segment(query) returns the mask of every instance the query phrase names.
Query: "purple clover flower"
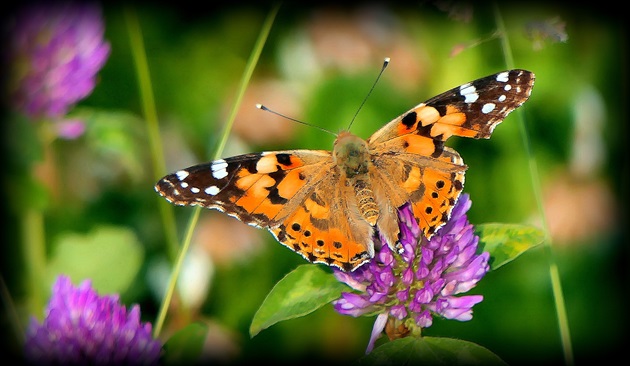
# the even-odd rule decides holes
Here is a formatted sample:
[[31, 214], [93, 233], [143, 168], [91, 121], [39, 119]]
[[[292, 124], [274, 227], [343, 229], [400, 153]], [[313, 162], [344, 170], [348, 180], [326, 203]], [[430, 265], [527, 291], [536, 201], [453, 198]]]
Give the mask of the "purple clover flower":
[[69, 278], [65, 276], [59, 276], [53, 287], [52, 295], [46, 311], [46, 316], [41, 325], [33, 318], [27, 331], [24, 349], [26, 359], [29, 363], [36, 364], [82, 365], [86, 364], [105, 365], [148, 365], [157, 364], [160, 356], [161, 342], [151, 337], [151, 323], [140, 323], [140, 309], [138, 305], [133, 305], [129, 311], [119, 303], [118, 295], [99, 296], [91, 287], [91, 282], [87, 279], [77, 287], [73, 286]]
[[466, 214], [472, 204], [467, 194], [462, 194], [453, 209], [450, 220], [428, 241], [421, 237], [421, 232], [409, 204], [402, 207], [399, 211], [401, 238], [400, 242], [404, 250], [401, 254], [392, 252], [388, 245], [384, 245], [373, 260], [351, 273], [335, 270], [336, 277], [359, 292], [344, 292], [341, 297], [333, 302], [335, 309], [342, 314], [356, 316], [367, 314], [378, 314], [366, 352], [371, 352], [377, 339], [384, 329], [391, 339], [405, 336], [410, 333], [420, 336], [422, 328], [431, 327], [434, 315], [465, 322], [472, 318], [472, 307], [483, 300], [483, 296], [479, 295], [456, 296], [473, 288], [489, 269], [489, 253], [476, 254], [479, 236], [474, 235], [473, 227], [468, 221]]
[[97, 74], [106, 61], [110, 51], [110, 46], [104, 39], [104, 25], [99, 8], [89, 3], [63, 4], [54, 2], [47, 5], [37, 4], [25, 7], [11, 18], [8, 27], [8, 53], [11, 70], [8, 86], [9, 95], [14, 108], [33, 119], [43, 118], [58, 119], [66, 115], [73, 105], [90, 94], [95, 86]]

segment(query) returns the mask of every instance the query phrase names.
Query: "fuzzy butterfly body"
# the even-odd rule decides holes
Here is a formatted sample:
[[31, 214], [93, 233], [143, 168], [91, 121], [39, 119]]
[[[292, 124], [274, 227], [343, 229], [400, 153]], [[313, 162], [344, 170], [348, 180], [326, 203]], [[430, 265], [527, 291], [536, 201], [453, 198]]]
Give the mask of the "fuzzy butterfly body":
[[432, 98], [391, 121], [365, 140], [346, 132], [340, 133], [334, 142], [333, 151], [315, 150], [292, 150], [245, 154], [190, 167], [166, 176], [155, 185], [155, 190], [173, 204], [198, 206], [221, 211], [250, 225], [269, 230], [279, 242], [300, 254], [310, 262], [327, 264], [348, 271], [354, 270], [374, 257], [377, 232], [381, 234], [393, 250], [400, 251], [397, 209], [409, 202], [425, 238], [429, 238], [446, 222], [463, 188], [466, 166], [458, 153], [443, 144], [452, 135], [476, 138], [489, 138], [493, 130], [506, 116], [529, 98], [534, 82], [534, 74], [524, 70], [509, 70], [469, 82]]

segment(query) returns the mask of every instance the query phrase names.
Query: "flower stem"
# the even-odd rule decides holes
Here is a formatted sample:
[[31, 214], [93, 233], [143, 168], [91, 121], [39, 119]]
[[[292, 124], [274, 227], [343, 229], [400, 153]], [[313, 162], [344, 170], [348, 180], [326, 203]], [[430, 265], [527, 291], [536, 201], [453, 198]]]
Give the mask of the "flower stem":
[[[263, 25], [246, 66], [240, 82], [237, 97], [232, 107], [231, 112], [225, 125], [223, 130], [221, 139], [215, 153], [215, 159], [220, 157], [225, 146], [235, 118], [248, 85], [265, 43], [269, 34], [280, 4], [275, 4], [269, 13]], [[176, 285], [183, 261], [190, 246], [194, 230], [200, 214], [201, 209], [197, 206], [193, 211], [186, 231], [186, 235], [173, 270], [172, 275], [155, 324], [154, 333], [155, 338], [159, 335], [164, 322], [169, 304]]]
[[31, 314], [41, 314], [44, 307], [44, 297], [43, 297], [45, 282], [46, 256], [43, 213], [42, 215], [40, 208], [26, 208], [22, 214], [21, 219], [22, 237], [24, 241], [24, 258], [26, 278], [29, 296], [28, 311]]
[[[544, 209], [539, 173], [536, 160], [531, 145], [528, 131], [523, 114], [519, 109], [516, 113], [526, 154], [528, 155], [530, 177], [535, 199], [545, 235], [544, 246], [546, 248], [550, 277], [558, 321], [565, 362], [566, 365], [574, 365], [573, 353], [568, 320], [557, 262], [553, 251], [552, 242], [547, 219]], [[500, 12], [496, 3], [494, 3], [494, 12], [506, 64], [510, 68], [514, 68], [514, 61], [505, 26]]]
[[278, 10], [280, 4], [276, 3], [271, 10], [266, 19], [253, 50], [247, 62], [246, 67], [240, 82], [237, 97], [231, 109], [230, 114], [226, 123], [224, 126], [219, 143], [215, 152], [214, 159], [220, 158], [226, 144], [237, 113], [242, 101], [244, 94], [259, 58]]
[[[135, 12], [132, 8], [127, 7], [125, 10], [125, 16], [129, 34], [131, 49], [136, 70], [144, 117], [148, 134], [154, 175], [156, 179], [164, 174], [166, 170], [162, 140], [160, 135], [157, 115], [148, 65], [141, 30], [137, 16]], [[174, 261], [177, 255], [178, 244], [175, 219], [172, 207], [160, 199], [159, 205], [159, 211], [162, 218], [163, 225], [167, 242], [167, 251], [170, 259]], [[155, 199], [159, 199], [158, 194]]]

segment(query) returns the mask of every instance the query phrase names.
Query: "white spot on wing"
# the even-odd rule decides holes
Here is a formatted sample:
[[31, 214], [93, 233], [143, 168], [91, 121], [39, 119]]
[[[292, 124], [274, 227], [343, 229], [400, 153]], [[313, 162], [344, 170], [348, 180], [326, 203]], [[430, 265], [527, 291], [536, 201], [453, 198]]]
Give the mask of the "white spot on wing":
[[226, 177], [228, 173], [226, 169], [228, 165], [226, 161], [222, 159], [213, 162], [211, 166], [212, 174], [215, 179], [222, 179]]
[[507, 91], [511, 90], [512, 86], [510, 84], [506, 84], [508, 85], [505, 85], [504, 90]]
[[180, 181], [185, 179], [189, 174], [190, 173], [184, 170], [179, 170], [181, 171], [177, 171], [175, 174]]
[[464, 96], [465, 98], [465, 103], [474, 103], [479, 97], [474, 86], [469, 83], [460, 86], [460, 95]]
[[188, 187], [188, 183], [186, 182], [182, 182], [181, 185], [182, 188], [186, 188]]
[[489, 113], [494, 110], [494, 109], [496, 105], [493, 103], [487, 103], [483, 105], [482, 109], [482, 113], [486, 114]]
[[216, 186], [208, 186], [204, 191], [205, 193], [213, 196], [219, 193], [220, 191], [220, 189]]
[[196, 187], [191, 187], [191, 192], [196, 194], [200, 192], [200, 189]]
[[506, 100], [506, 96], [505, 95], [501, 95], [500, 97], [499, 95], [498, 101], [500, 102], [504, 102]]
[[497, 81], [502, 82], [507, 82], [509, 79], [509, 72], [505, 71], [507, 72], [504, 72], [497, 74], [496, 79]]

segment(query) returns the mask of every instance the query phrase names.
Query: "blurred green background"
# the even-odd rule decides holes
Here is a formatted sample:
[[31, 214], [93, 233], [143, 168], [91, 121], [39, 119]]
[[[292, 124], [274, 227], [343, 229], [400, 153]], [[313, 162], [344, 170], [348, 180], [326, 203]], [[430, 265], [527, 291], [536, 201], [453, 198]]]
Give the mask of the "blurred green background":
[[[468, 217], [473, 224], [492, 222], [540, 224], [529, 164], [535, 163], [564, 293], [574, 353], [577, 362], [617, 351], [626, 330], [627, 251], [621, 206], [628, 187], [626, 149], [626, 37], [624, 25], [606, 8], [577, 9], [556, 3], [499, 5], [515, 62], [506, 66], [505, 51], [496, 35], [497, 19], [493, 6], [463, 6], [458, 3], [417, 2], [406, 6], [369, 5], [344, 7], [282, 4], [277, 15], [222, 156], [262, 150], [300, 148], [330, 149], [335, 137], [254, 108], [259, 102], [281, 113], [336, 132], [347, 128], [387, 56], [392, 62], [352, 125], [352, 132], [366, 138], [384, 124], [431, 96], [469, 81], [511, 67], [529, 69], [537, 75], [531, 99], [522, 107], [533, 155], [528, 155], [516, 114], [510, 115], [487, 142], [454, 138], [447, 143], [459, 151], [468, 167], [465, 190], [474, 202]], [[16, 345], [13, 319], [25, 325], [30, 313], [40, 318], [54, 275], [68, 272], [76, 283], [89, 276], [100, 292], [120, 292], [125, 304], [140, 303], [144, 320], [154, 322], [170, 269], [167, 236], [158, 205], [169, 205], [152, 190], [156, 179], [169, 172], [211, 159], [232, 106], [242, 73], [271, 6], [267, 4], [234, 6], [206, 4], [203, 9], [173, 5], [119, 4], [103, 5], [111, 54], [94, 92], [71, 113], [87, 121], [87, 133], [77, 140], [58, 140], [43, 149], [29, 124], [11, 123], [6, 126], [5, 152], [16, 167], [22, 161], [35, 161], [36, 183], [17, 167], [4, 176], [8, 218], [4, 231], [2, 274], [14, 308], [5, 306], [2, 321], [10, 345]], [[202, 213], [180, 283], [180, 294], [169, 311], [163, 339], [194, 320], [210, 324], [206, 352], [211, 359], [232, 362], [258, 359], [352, 361], [363, 355], [374, 319], [342, 317], [329, 306], [302, 318], [280, 323], [250, 339], [248, 330], [253, 314], [276, 282], [305, 260], [275, 242], [269, 233], [248, 227], [211, 210]], [[563, 356], [549, 274], [549, 251], [540, 246], [485, 277], [472, 292], [484, 295], [484, 301], [474, 307], [474, 320], [463, 322], [437, 320], [424, 334], [469, 340], [490, 349], [510, 364], [562, 362]], [[164, 148], [165, 171], [154, 170], [130, 40], [129, 15], [139, 18]], [[24, 250], [30, 224], [44, 226], [48, 262], [42, 268], [47, 279], [34, 293], [24, 284], [28, 253]], [[176, 218], [178, 241], [182, 240], [192, 209], [168, 206]], [[30, 206], [43, 212], [42, 223], [27, 221]]]

